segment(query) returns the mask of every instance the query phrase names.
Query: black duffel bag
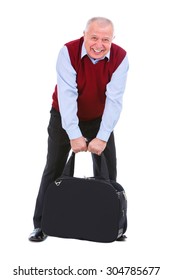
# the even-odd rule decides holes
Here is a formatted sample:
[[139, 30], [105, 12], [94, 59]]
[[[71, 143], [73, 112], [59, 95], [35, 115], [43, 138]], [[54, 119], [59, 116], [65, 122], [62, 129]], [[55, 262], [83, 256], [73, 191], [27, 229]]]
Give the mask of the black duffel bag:
[[49, 185], [45, 195], [42, 219], [42, 231], [49, 236], [80, 239], [98, 242], [111, 242], [117, 240], [123, 240], [124, 234], [127, 228], [127, 201], [125, 192], [122, 186], [115, 181], [109, 180], [106, 162], [103, 153], [101, 156], [101, 169], [99, 178], [94, 177], [82, 178], [73, 177], [74, 173], [75, 153], [72, 153], [66, 165], [62, 175]]

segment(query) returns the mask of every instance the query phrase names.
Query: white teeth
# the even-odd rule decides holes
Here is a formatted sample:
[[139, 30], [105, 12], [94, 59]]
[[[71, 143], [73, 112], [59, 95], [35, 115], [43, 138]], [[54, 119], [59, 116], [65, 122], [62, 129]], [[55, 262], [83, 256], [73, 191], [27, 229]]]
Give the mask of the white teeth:
[[94, 51], [98, 53], [102, 51], [103, 50], [98, 50], [94, 49]]

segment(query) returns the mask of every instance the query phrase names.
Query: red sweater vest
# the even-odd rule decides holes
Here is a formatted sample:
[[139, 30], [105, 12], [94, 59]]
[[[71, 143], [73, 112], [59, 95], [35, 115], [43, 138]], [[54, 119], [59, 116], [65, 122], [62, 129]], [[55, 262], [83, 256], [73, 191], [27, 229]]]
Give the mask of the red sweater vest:
[[[81, 52], [83, 41], [83, 37], [81, 38], [70, 42], [66, 44], [70, 57], [71, 63], [77, 74], [76, 83], [77, 81], [78, 95], [78, 116], [80, 120], [91, 120], [102, 116], [105, 104], [106, 94], [105, 96], [106, 89], [106, 85], [110, 82], [112, 74], [118, 67], [120, 65], [126, 54], [126, 51], [117, 45], [112, 42], [110, 53], [110, 59], [105, 58], [104, 60], [100, 60], [97, 64], [93, 64], [87, 55], [81, 59]], [[57, 84], [52, 97], [53, 99], [52, 106], [59, 111], [58, 99], [57, 90]]]

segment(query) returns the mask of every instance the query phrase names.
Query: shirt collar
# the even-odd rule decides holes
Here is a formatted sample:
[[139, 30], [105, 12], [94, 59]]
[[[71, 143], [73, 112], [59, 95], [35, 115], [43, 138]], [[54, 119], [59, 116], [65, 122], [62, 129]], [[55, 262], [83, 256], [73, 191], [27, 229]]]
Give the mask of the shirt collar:
[[[84, 45], [84, 44], [83, 42], [81, 54], [81, 58], [82, 58], [86, 55], [88, 55], [86, 49]], [[110, 51], [101, 59], [96, 60], [94, 61], [98, 61], [104, 59], [106, 57], [109, 61], [110, 55]], [[93, 60], [95, 59], [92, 59], [92, 58], [88, 56], [91, 60]]]

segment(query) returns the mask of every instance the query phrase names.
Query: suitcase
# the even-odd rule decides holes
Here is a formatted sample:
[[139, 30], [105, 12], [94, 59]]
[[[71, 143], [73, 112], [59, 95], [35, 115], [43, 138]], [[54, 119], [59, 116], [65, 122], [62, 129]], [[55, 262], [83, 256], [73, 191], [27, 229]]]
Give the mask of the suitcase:
[[62, 175], [49, 185], [45, 195], [42, 219], [42, 231], [49, 236], [78, 239], [99, 242], [112, 242], [116, 240], [121, 240], [127, 228], [127, 201], [125, 192], [122, 186], [115, 181], [109, 180], [106, 161], [102, 153], [101, 158], [101, 169], [99, 178], [89, 177], [91, 178], [81, 178], [73, 177], [75, 161], [75, 155], [73, 152], [67, 162]]

